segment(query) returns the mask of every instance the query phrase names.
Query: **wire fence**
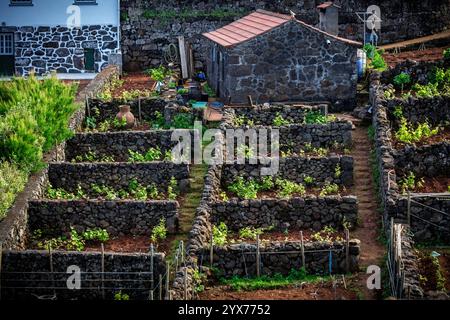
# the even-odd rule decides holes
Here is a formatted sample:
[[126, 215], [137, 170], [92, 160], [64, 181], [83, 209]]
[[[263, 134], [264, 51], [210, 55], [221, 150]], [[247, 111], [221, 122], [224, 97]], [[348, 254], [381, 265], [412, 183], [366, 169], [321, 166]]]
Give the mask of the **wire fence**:
[[171, 262], [167, 261], [164, 270], [155, 272], [155, 251], [152, 244], [150, 248], [150, 265], [146, 271], [139, 271], [133, 272], [129, 271], [119, 272], [105, 270], [104, 251], [102, 246], [101, 271], [79, 271], [77, 279], [81, 285], [74, 289], [69, 286], [71, 273], [54, 270], [53, 252], [49, 249], [49, 271], [18, 271], [2, 270], [2, 260], [3, 254], [2, 246], [0, 242], [0, 300], [3, 293], [32, 297], [42, 300], [55, 300], [59, 298], [70, 297], [78, 298], [84, 292], [92, 292], [98, 297], [108, 300], [107, 296], [114, 298], [114, 293], [127, 292], [134, 292], [137, 297], [148, 300], [170, 300], [170, 283], [171, 275], [177, 273], [181, 267], [186, 266], [183, 240], [180, 241]]

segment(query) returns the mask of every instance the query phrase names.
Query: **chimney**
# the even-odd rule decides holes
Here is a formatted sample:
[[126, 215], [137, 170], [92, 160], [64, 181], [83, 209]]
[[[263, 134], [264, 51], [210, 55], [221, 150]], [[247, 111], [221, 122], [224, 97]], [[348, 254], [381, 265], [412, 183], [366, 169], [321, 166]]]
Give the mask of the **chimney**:
[[318, 6], [317, 7], [319, 14], [319, 28], [324, 31], [330, 34], [338, 35], [339, 29], [338, 21], [339, 15], [339, 9], [341, 8], [338, 3], [338, 1], [327, 1]]

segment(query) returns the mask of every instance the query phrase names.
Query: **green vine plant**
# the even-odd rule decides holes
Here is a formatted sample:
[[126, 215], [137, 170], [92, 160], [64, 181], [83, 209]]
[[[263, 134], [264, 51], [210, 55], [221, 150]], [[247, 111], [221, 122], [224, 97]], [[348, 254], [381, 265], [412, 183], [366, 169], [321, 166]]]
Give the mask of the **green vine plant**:
[[412, 144], [420, 142], [423, 140], [438, 134], [440, 129], [439, 127], [433, 128], [426, 122], [417, 124], [415, 129], [412, 124], [410, 124], [403, 116], [400, 120], [400, 125], [398, 131], [394, 134], [397, 140], [403, 143]]
[[151, 239], [150, 239], [153, 244], [158, 244], [158, 242], [164, 241], [167, 237], [167, 233], [166, 222], [165, 218], [161, 218], [159, 222], [152, 230]]
[[409, 191], [413, 191], [424, 186], [424, 182], [425, 183], [423, 178], [418, 179], [414, 173], [413, 172], [409, 172], [409, 174], [405, 177], [401, 179], [400, 178], [399, 185], [400, 189], [403, 194], [405, 194]]
[[228, 233], [228, 228], [224, 222], [220, 222], [218, 226], [214, 225], [212, 229], [213, 241], [213, 245], [218, 246], [222, 246], [226, 244], [227, 243]]
[[305, 125], [306, 124], [325, 124], [327, 123], [336, 121], [336, 117], [333, 115], [326, 115], [321, 112], [322, 111], [316, 110], [311, 110], [306, 112], [304, 120]]
[[338, 184], [326, 182], [324, 186], [322, 188], [319, 195], [322, 197], [330, 195], [339, 195], [340, 193]]
[[115, 301], [128, 301], [130, 300], [130, 296], [127, 294], [122, 292], [122, 291], [118, 291], [120, 292], [115, 293], [114, 298]]
[[315, 241], [321, 242], [332, 243], [336, 241], [343, 241], [343, 237], [336, 235], [337, 231], [333, 228], [329, 226], [324, 226], [323, 229], [311, 235], [311, 239]]
[[176, 179], [172, 176], [169, 182], [167, 194], [169, 200], [176, 200], [176, 199], [178, 196], [179, 191], [178, 190], [178, 184]]
[[234, 126], [239, 127], [244, 126], [246, 125], [251, 127], [255, 125], [254, 121], [250, 119], [244, 115], [239, 115], [241, 116], [235, 116], [233, 120], [233, 122]]
[[277, 127], [286, 126], [287, 126], [293, 123], [292, 121], [286, 119], [282, 116], [280, 112], [277, 112], [275, 117], [273, 121], [273, 125]]

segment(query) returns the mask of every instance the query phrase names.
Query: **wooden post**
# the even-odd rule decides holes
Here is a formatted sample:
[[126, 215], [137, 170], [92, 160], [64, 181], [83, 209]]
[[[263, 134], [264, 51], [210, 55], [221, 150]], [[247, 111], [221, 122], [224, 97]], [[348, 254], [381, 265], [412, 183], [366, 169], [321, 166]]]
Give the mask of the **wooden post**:
[[142, 119], [141, 104], [141, 98], [139, 95], [138, 102], [138, 110], [139, 116], [138, 114], [139, 119], [139, 123], [142, 124]]
[[187, 281], [187, 268], [184, 268], [184, 296], [185, 300], [188, 300], [188, 296]]
[[302, 263], [302, 267], [306, 270], [305, 253], [304, 246], [303, 231], [300, 231], [301, 248]]
[[213, 265], [213, 250], [214, 246], [213, 242], [214, 238], [213, 240], [213, 234], [211, 234], [210, 250], [210, 267], [214, 266]]
[[53, 290], [54, 295], [56, 295], [55, 283], [53, 265], [52, 248], [53, 247], [49, 246], [49, 258], [50, 268], [51, 278]]
[[163, 275], [159, 274], [159, 300], [161, 301], [163, 300], [162, 293], [163, 292], [162, 289], [163, 284], [162, 281], [162, 276]]
[[407, 223], [410, 227], [411, 225], [411, 194], [409, 190], [408, 192], [407, 213]]
[[256, 252], [256, 267], [257, 277], [260, 277], [260, 247], [259, 234], [257, 235]]
[[253, 107], [253, 101], [251, 95], [248, 95], [248, 102], [251, 107]]
[[166, 264], [166, 282], [165, 286], [166, 292], [166, 300], [170, 300], [169, 286], [170, 276], [170, 266], [168, 261]]
[[104, 273], [105, 269], [104, 256], [104, 245], [102, 242], [101, 247], [101, 278], [102, 296], [103, 300], [105, 300], [105, 296], [104, 281]]
[[182, 239], [180, 242], [181, 261], [180, 261], [185, 267], [185, 262], [184, 247], [184, 243]]
[[0, 240], [0, 302], [1, 300], [1, 280], [2, 262], [3, 248], [3, 244]]
[[152, 243], [150, 246], [150, 285], [149, 300], [154, 300], [153, 292], [154, 288], [154, 247]]
[[86, 105], [88, 116], [89, 117], [91, 117], [91, 114], [89, 102], [89, 97], [86, 95], [85, 97]]
[[345, 254], [346, 269], [346, 273], [349, 273], [350, 268], [350, 264], [349, 247], [349, 231], [346, 227], [345, 232], [345, 239], [346, 243]]

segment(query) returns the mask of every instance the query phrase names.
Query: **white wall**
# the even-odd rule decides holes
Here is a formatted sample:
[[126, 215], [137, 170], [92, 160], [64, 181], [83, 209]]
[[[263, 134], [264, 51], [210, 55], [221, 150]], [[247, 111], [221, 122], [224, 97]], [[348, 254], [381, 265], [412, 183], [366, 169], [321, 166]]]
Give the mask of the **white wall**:
[[[65, 26], [67, 23], [67, 19], [70, 15], [66, 13], [68, 7], [74, 4], [74, 0], [33, 0], [33, 6], [10, 6], [10, 0], [0, 0], [0, 24], [5, 22], [7, 26], [54, 26], [58, 25]], [[119, 25], [119, 18], [118, 0], [97, 0], [97, 5], [80, 5], [81, 19], [81, 25]]]

